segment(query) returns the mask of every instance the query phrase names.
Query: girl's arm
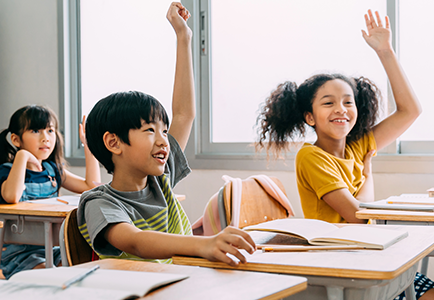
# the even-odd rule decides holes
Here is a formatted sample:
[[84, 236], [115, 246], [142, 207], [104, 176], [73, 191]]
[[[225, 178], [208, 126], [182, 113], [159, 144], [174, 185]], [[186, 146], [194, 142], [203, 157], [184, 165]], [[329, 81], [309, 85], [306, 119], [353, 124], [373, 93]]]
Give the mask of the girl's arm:
[[362, 30], [363, 37], [370, 47], [372, 47], [376, 52], [386, 72], [391, 85], [396, 104], [396, 111], [373, 128], [373, 132], [377, 145], [377, 149], [382, 149], [404, 133], [422, 112], [421, 106], [391, 46], [391, 34], [389, 20], [386, 15], [385, 21], [386, 23], [384, 28], [378, 12], [376, 12], [377, 23], [370, 9], [368, 12], [369, 16], [365, 14], [365, 19], [367, 27], [368, 33]]
[[371, 168], [371, 161], [372, 157], [375, 153], [375, 150], [371, 150], [365, 155], [363, 175], [365, 176], [365, 181], [363, 185], [360, 189], [356, 197], [351, 194], [348, 189], [341, 189], [333, 191], [323, 196], [322, 199], [345, 219], [348, 223], [366, 223], [366, 220], [361, 220], [356, 218], [355, 213], [360, 210], [359, 206], [360, 202], [370, 202], [374, 201], [374, 189], [373, 178]]
[[62, 182], [62, 187], [75, 193], [81, 193], [88, 190], [92, 189], [99, 184], [101, 180], [100, 173], [100, 168], [99, 163], [90, 151], [87, 145], [85, 134], [85, 115], [83, 118], [82, 124], [79, 124], [80, 139], [84, 147], [86, 166], [86, 172], [85, 179], [72, 173], [67, 170], [64, 170], [64, 174]]
[[132, 225], [127, 223], [117, 223], [109, 227], [104, 234], [105, 239], [112, 245], [121, 251], [144, 258], [155, 259], [159, 259], [170, 258], [175, 255], [198, 256], [205, 258], [211, 261], [220, 261], [233, 266], [238, 265], [225, 254], [229, 253], [237, 257], [243, 263], [247, 262], [245, 258], [239, 251], [239, 249], [244, 249], [252, 254], [255, 250], [255, 244], [249, 235], [245, 231], [232, 227], [227, 227], [223, 231], [216, 235], [207, 237], [203, 236], [189, 236], [152, 231], [143, 231]]
[[26, 150], [20, 150], [16, 153], [12, 167], [7, 179], [3, 183], [1, 187], [1, 191], [2, 197], [7, 203], [18, 203], [21, 197], [25, 187], [25, 176], [27, 168], [31, 169], [35, 169], [38, 171], [42, 171], [42, 167], [40, 163], [36, 157], [32, 154]]
[[172, 105], [173, 116], [169, 132], [178, 142], [183, 151], [187, 144], [191, 129], [195, 116], [195, 104], [194, 83], [192, 59], [191, 44], [192, 32], [186, 22], [190, 16], [188, 10], [179, 2], [173, 2], [170, 7], [167, 14], [167, 18], [175, 30], [177, 38], [177, 50], [176, 65]]

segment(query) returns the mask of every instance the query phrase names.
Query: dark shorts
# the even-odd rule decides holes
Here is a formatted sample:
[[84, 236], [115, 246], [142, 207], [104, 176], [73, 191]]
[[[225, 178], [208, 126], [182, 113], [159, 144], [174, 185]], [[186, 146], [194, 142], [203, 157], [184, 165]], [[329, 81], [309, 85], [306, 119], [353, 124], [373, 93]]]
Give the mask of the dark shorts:
[[[9, 244], [3, 246], [7, 249], [2, 252], [0, 267], [6, 279], [8, 279], [14, 274], [21, 271], [26, 270], [32, 269], [36, 266], [46, 261], [45, 256], [45, 246], [25, 245]], [[58, 246], [53, 248], [54, 265], [58, 266], [61, 260], [60, 249]]]
[[[434, 282], [424, 275], [420, 273], [417, 272], [414, 281], [414, 287], [416, 295], [416, 299], [418, 299], [426, 292], [434, 287]], [[405, 291], [398, 296], [393, 300], [404, 300], [406, 299], [405, 295]]]

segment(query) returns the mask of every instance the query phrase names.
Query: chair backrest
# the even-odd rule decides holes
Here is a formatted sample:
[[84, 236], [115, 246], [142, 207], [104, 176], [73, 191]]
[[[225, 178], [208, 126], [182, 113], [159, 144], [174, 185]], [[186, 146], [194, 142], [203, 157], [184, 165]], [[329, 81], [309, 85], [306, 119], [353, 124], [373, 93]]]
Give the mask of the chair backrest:
[[73, 209], [75, 210], [70, 211], [64, 221], [63, 226], [63, 230], [64, 250], [66, 259], [69, 266], [71, 266], [87, 262], [94, 261], [96, 256], [93, 250], [84, 238], [80, 232], [77, 223], [77, 208]]

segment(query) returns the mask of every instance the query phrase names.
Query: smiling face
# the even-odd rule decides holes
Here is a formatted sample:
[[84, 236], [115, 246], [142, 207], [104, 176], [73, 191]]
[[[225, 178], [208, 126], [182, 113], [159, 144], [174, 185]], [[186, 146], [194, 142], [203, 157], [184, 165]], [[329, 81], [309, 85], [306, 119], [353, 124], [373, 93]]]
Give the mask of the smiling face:
[[140, 178], [144, 178], [148, 175], [158, 176], [163, 174], [170, 150], [168, 138], [168, 129], [166, 124], [160, 120], [156, 120], [155, 122], [149, 123], [142, 121], [142, 127], [139, 129], [131, 129], [129, 132], [129, 141], [130, 145], [123, 143], [120, 144], [122, 155], [122, 163], [131, 173]]
[[357, 118], [357, 108], [355, 102], [353, 91], [349, 84], [342, 80], [338, 79], [328, 81], [318, 89], [312, 103], [312, 113], [309, 112], [305, 114], [306, 123], [314, 127], [318, 138], [317, 143], [326, 140], [344, 141], [356, 122]]
[[26, 150], [33, 154], [40, 162], [47, 159], [53, 151], [56, 144], [56, 131], [53, 124], [51, 122], [48, 127], [44, 129], [31, 129], [25, 130], [21, 136], [15, 135], [11, 136], [12, 142], [17, 148]]

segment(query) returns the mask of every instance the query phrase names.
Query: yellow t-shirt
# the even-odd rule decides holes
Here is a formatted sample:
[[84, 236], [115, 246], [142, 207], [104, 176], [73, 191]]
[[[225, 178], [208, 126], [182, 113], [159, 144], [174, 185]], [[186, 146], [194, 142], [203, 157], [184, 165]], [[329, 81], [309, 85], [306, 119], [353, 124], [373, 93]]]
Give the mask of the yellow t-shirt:
[[316, 146], [308, 143], [304, 144], [297, 154], [296, 159], [296, 172], [298, 189], [305, 218], [316, 219], [322, 220], [333, 223], [345, 223], [346, 221], [331, 207], [322, 199], [323, 195], [338, 189], [347, 188], [355, 198], [365, 181], [363, 173], [364, 164], [363, 161], [366, 154], [371, 150], [376, 149], [375, 139], [371, 131], [357, 141], [347, 144], [345, 150], [345, 159], [338, 158]]

